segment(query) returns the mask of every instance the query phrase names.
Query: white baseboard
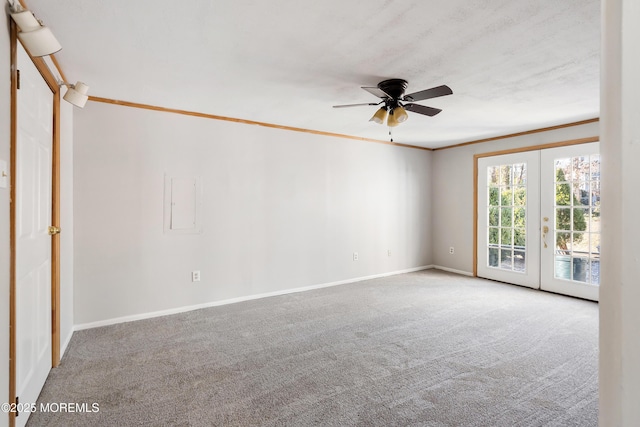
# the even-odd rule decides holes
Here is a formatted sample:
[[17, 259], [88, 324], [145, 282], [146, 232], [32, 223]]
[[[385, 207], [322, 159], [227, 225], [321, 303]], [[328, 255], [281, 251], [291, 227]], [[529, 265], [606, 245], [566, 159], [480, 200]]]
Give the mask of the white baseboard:
[[74, 325], [74, 331], [82, 330], [105, 326], [134, 321], [181, 313], [206, 308], [230, 304], [263, 298], [288, 294], [324, 288], [346, 284], [367, 280], [395, 275], [413, 272], [430, 269], [439, 267], [431, 265], [417, 267], [360, 277], [315, 285], [308, 286], [246, 296], [222, 300], [158, 311], [127, 316]]
[[436, 265], [435, 264], [432, 268], [449, 272], [467, 276], [472, 277], [474, 277], [473, 273], [455, 269], [450, 268]]

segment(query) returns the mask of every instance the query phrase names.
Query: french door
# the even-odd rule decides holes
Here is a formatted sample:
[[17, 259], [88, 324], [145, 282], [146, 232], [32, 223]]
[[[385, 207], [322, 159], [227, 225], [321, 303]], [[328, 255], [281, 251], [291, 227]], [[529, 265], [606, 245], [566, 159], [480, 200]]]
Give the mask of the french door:
[[477, 270], [478, 276], [534, 288], [540, 288], [540, 239], [535, 237], [539, 232], [540, 196], [539, 150], [528, 152], [488, 157], [478, 159], [478, 261]]
[[600, 250], [600, 162], [598, 142], [586, 144], [478, 158], [477, 249], [477, 275], [482, 277], [597, 301], [599, 292]]

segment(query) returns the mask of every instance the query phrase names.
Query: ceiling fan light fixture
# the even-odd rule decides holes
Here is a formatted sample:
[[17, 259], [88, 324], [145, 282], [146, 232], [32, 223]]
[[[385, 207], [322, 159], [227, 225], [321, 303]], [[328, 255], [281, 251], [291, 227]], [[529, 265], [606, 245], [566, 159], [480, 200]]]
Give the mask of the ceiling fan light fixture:
[[369, 121], [372, 121], [378, 124], [382, 124], [387, 116], [387, 112], [386, 107], [381, 107], [381, 108], [377, 110], [375, 114], [373, 115]]
[[395, 119], [398, 123], [402, 123], [406, 121], [408, 119], [408, 115], [406, 111], [402, 106], [398, 106], [393, 110], [393, 114], [395, 118]]
[[395, 127], [399, 125], [400, 123], [397, 119], [396, 117], [395, 110], [393, 110], [389, 112], [389, 115], [387, 121], [387, 125], [390, 127]]

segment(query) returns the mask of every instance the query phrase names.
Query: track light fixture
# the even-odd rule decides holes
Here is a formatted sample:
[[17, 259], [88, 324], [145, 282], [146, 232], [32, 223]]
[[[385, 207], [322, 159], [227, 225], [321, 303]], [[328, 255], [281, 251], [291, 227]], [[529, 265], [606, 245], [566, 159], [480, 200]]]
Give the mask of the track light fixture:
[[59, 51], [62, 47], [49, 28], [45, 26], [28, 10], [23, 9], [20, 4], [14, 2], [10, 2], [10, 13], [12, 18], [20, 29], [18, 37], [27, 50], [32, 56], [39, 57], [49, 55]]
[[88, 94], [89, 86], [88, 86], [82, 82], [78, 81], [75, 85], [60, 81], [58, 85], [67, 87], [67, 91], [63, 97], [64, 100], [80, 108], [84, 107], [88, 99]]
[[[12, 18], [20, 30], [18, 37], [31, 56], [38, 57], [50, 55], [61, 50], [61, 46], [49, 28], [43, 25], [42, 22], [35, 18], [32, 12], [23, 8], [22, 5], [15, 0], [7, 0], [9, 4], [9, 11]], [[75, 85], [59, 80], [58, 85], [67, 87], [67, 91], [63, 97], [64, 100], [80, 108], [84, 107], [88, 99], [88, 93], [89, 87], [79, 80]]]

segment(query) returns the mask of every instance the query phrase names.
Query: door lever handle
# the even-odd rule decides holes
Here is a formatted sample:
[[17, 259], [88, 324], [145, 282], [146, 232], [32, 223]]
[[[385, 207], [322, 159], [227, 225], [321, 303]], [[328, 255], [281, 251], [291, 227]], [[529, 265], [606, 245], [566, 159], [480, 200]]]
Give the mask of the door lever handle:
[[544, 248], [546, 248], [548, 247], [546, 241], [546, 236], [549, 230], [548, 226], [544, 225], [542, 229], [543, 233], [542, 232], [542, 237], [544, 245]]

